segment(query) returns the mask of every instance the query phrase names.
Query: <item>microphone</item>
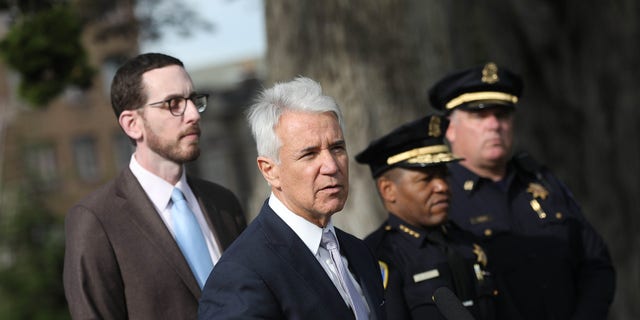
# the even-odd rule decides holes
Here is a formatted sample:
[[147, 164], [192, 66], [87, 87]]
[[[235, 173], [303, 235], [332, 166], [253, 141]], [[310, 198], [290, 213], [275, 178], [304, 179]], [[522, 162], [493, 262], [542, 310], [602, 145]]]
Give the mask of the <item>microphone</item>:
[[468, 310], [464, 307], [462, 303], [450, 289], [446, 287], [440, 287], [434, 291], [432, 298], [436, 305], [438, 309], [447, 320], [475, 320], [475, 319]]

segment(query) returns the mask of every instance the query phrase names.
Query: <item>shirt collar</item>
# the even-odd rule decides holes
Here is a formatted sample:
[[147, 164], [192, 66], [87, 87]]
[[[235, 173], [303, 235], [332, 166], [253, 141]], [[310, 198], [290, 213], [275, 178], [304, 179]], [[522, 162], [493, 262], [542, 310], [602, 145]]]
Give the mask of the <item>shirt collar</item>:
[[182, 170], [182, 174], [178, 183], [174, 186], [169, 183], [165, 180], [142, 167], [135, 158], [135, 154], [133, 154], [129, 165], [130, 169], [139, 182], [146, 193], [158, 211], [162, 211], [169, 205], [174, 187], [179, 188], [185, 196], [191, 192], [186, 186], [188, 186], [186, 179], [185, 170]]
[[490, 183], [496, 185], [503, 191], [508, 189], [514, 179], [515, 173], [510, 162], [507, 167], [507, 172], [503, 180], [496, 182], [478, 175], [462, 165], [458, 162], [453, 163], [449, 163], [448, 168], [452, 179], [457, 185], [461, 185], [467, 194], [471, 193], [484, 183]]
[[398, 230], [399, 233], [406, 238], [417, 247], [421, 247], [428, 241], [434, 244], [442, 244], [445, 240], [448, 221], [441, 225], [426, 228], [413, 226], [407, 223], [403, 220], [392, 213], [390, 213], [386, 224], [392, 229]]
[[271, 192], [268, 203], [272, 210], [288, 225], [305, 244], [308, 247], [312, 254], [316, 255], [319, 248], [323, 232], [331, 232], [335, 235], [336, 234], [331, 219], [325, 228], [321, 228], [300, 216], [294, 213], [290, 210]]

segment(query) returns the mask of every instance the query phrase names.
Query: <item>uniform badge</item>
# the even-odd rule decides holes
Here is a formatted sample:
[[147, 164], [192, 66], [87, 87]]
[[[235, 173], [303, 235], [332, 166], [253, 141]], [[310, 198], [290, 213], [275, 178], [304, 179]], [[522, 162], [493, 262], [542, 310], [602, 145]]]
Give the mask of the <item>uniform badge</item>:
[[475, 244], [473, 244], [473, 253], [476, 254], [477, 258], [477, 262], [481, 264], [484, 267], [486, 267], [488, 260], [486, 255], [483, 249], [479, 245]]
[[486, 63], [482, 71], [482, 77], [481, 81], [484, 83], [491, 84], [495, 83], [499, 81], [498, 70], [498, 68], [496, 64], [492, 62]]
[[526, 191], [532, 194], [533, 198], [539, 198], [543, 200], [545, 200], [549, 193], [547, 189], [545, 187], [540, 184], [536, 183], [530, 183]]
[[384, 262], [379, 260], [380, 261], [378, 261], [381, 273], [384, 290], [385, 289], [387, 288], [389, 273], [388, 265]]

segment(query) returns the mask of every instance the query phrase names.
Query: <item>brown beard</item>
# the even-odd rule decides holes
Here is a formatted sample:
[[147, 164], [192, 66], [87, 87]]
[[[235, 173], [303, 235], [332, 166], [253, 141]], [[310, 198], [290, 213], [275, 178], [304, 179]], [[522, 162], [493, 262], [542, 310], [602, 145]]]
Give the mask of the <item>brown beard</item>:
[[146, 138], [147, 140], [147, 144], [150, 149], [164, 158], [177, 163], [182, 164], [193, 161], [199, 157], [200, 151], [198, 143], [190, 144], [186, 150], [182, 150], [180, 147], [180, 138], [181, 138], [188, 134], [197, 133], [199, 134], [200, 130], [197, 124], [186, 130], [178, 134], [178, 139], [171, 143], [161, 141], [159, 137], [149, 126], [145, 119], [144, 124], [145, 128], [148, 134]]

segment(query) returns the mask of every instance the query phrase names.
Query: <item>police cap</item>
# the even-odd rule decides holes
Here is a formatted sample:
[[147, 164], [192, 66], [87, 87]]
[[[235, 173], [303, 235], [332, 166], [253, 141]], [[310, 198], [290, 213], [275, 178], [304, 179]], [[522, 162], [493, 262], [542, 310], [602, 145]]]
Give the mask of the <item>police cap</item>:
[[448, 125], [446, 118], [438, 115], [430, 115], [420, 119], [407, 123], [395, 129], [386, 135], [371, 142], [367, 148], [354, 157], [357, 162], [368, 165], [374, 178], [394, 167], [414, 168], [426, 167], [461, 160], [453, 156], [448, 147], [444, 142], [444, 133]]
[[429, 91], [429, 97], [431, 104], [435, 109], [443, 111], [448, 114], [457, 108], [465, 110], [475, 110], [498, 106], [514, 107], [522, 93], [523, 85], [521, 78], [514, 73], [503, 67], [498, 67], [494, 62], [490, 62], [482, 66], [473, 68], [454, 73], [447, 76], [434, 85]]

